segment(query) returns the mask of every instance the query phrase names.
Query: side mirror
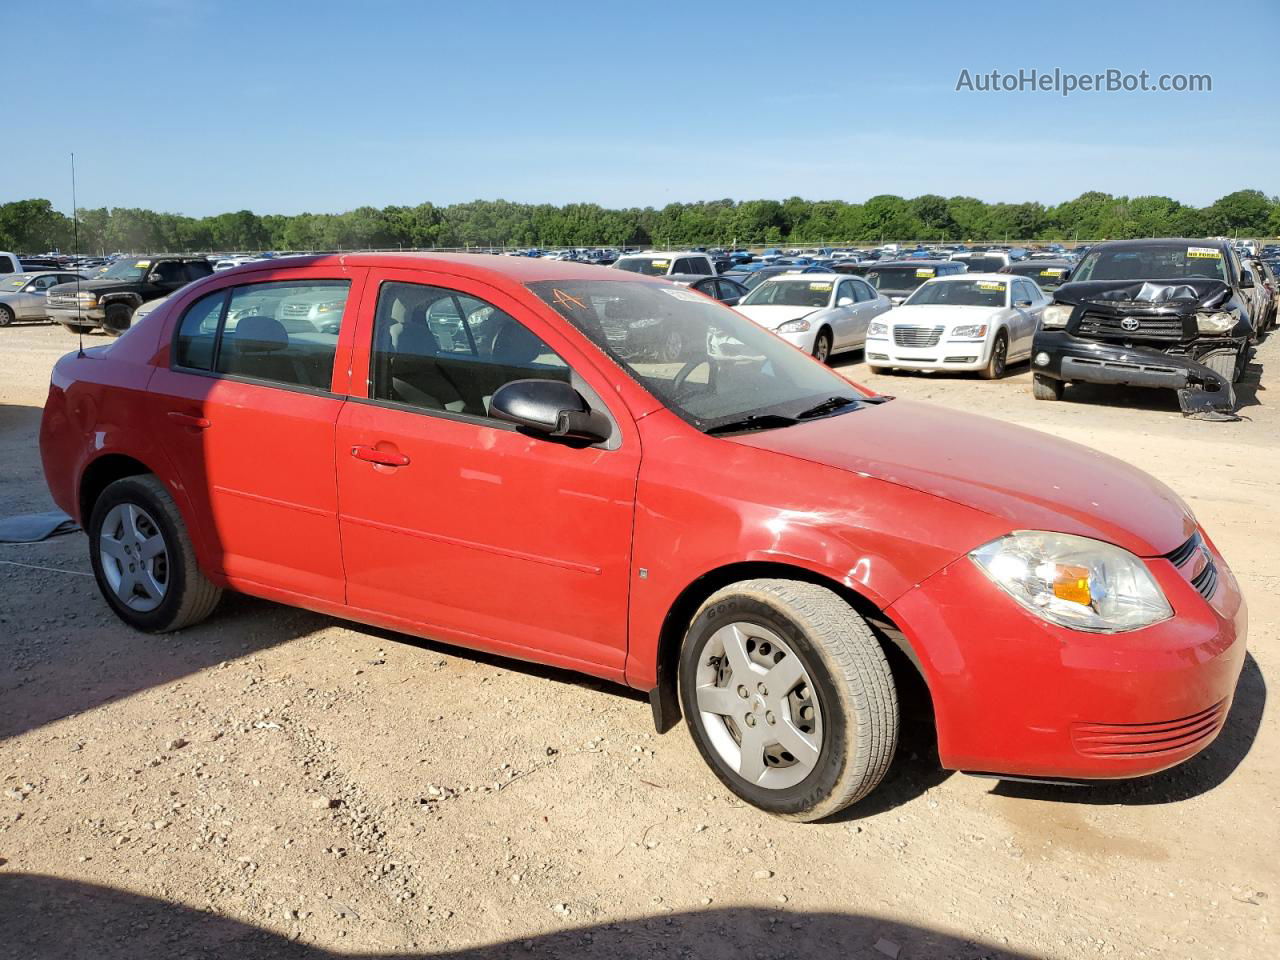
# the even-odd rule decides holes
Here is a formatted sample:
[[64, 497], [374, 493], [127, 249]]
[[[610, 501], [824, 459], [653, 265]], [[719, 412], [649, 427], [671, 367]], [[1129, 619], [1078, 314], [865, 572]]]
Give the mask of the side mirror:
[[854, 302], [853, 298], [846, 296], [838, 298], [836, 305], [841, 307], [848, 306], [852, 305]]
[[1241, 273], [1239, 284], [1240, 289], [1252, 289], [1254, 286], [1254, 280], [1251, 272], [1247, 270], [1243, 270]]
[[592, 409], [574, 388], [562, 380], [524, 379], [509, 382], [498, 389], [491, 398], [490, 414], [544, 436], [598, 442], [607, 440], [612, 432], [611, 421], [603, 414]]

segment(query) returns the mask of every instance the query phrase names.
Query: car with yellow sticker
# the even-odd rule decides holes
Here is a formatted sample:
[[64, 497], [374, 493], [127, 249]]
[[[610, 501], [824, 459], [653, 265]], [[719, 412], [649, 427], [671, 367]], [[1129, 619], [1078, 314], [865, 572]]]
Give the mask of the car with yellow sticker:
[[613, 268], [649, 276], [666, 276], [676, 274], [714, 275], [718, 272], [715, 268], [712, 258], [706, 252], [679, 252], [651, 250], [636, 254], [630, 254], [620, 257], [609, 266]]
[[873, 374], [892, 369], [958, 371], [975, 371], [987, 379], [1002, 378], [1009, 364], [1029, 358], [1039, 317], [1051, 300], [1031, 279], [996, 273], [966, 274], [927, 280], [901, 305], [870, 326], [866, 342], [866, 360]]
[[875, 290], [865, 279], [834, 273], [785, 273], [769, 278], [757, 286], [738, 303], [737, 311], [825, 363], [837, 352], [860, 348], [864, 345], [869, 325], [892, 308], [890, 300]]
[[204, 256], [166, 254], [161, 256], [126, 257], [118, 259], [89, 280], [59, 284], [49, 289], [46, 298], [49, 317], [73, 332], [87, 333], [101, 326], [109, 335], [118, 336], [130, 327], [135, 311], [146, 302], [170, 295], [188, 283], [213, 274], [213, 267]]
[[1235, 418], [1234, 386], [1248, 363], [1257, 320], [1251, 313], [1256, 280], [1241, 264], [1230, 240], [1170, 238], [1114, 241], [1094, 245], [1074, 269], [1068, 282], [1054, 291], [1054, 303], [1045, 309], [1033, 352], [1033, 392], [1038, 400], [1060, 400], [1068, 383], [1079, 382], [1175, 389], [1183, 414], [1211, 419]]
[[1012, 263], [995, 272], [1026, 277], [1036, 283], [1042, 290], [1050, 291], [1066, 283], [1075, 264], [1068, 259], [1030, 259]]
[[885, 296], [895, 305], [902, 302], [921, 285], [932, 279], [966, 273], [969, 269], [965, 263], [952, 260], [937, 260], [912, 259], [902, 260], [878, 261], [870, 265], [862, 275], [880, 294]]

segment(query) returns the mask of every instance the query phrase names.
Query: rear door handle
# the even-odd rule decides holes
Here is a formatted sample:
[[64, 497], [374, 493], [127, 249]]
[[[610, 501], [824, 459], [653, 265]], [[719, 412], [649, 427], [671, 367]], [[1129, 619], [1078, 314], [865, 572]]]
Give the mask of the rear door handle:
[[374, 447], [363, 445], [359, 445], [351, 447], [351, 455], [358, 459], [380, 465], [395, 467], [409, 465], [410, 459], [406, 455], [393, 451], [381, 450]]
[[210, 427], [211, 423], [207, 418], [175, 411], [171, 411], [166, 415], [171, 419], [184, 426], [200, 429], [206, 429]]

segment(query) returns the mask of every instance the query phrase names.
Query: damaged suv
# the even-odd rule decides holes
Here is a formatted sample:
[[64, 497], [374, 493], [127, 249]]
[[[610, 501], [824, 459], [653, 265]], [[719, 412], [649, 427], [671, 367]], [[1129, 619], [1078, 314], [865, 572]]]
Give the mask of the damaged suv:
[[1033, 391], [1037, 399], [1061, 400], [1065, 383], [1076, 381], [1176, 389], [1183, 414], [1217, 416], [1234, 414], [1236, 402], [1233, 387], [1247, 364], [1255, 334], [1249, 293], [1255, 281], [1241, 267], [1229, 242], [1212, 240], [1142, 239], [1101, 243], [1090, 250], [1065, 284], [1054, 291], [1054, 303], [1045, 309], [1033, 348]]

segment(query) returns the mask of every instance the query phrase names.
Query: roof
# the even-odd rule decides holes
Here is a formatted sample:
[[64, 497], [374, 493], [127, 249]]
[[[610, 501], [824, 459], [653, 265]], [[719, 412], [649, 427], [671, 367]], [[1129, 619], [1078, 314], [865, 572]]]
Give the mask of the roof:
[[945, 282], [966, 281], [978, 280], [994, 282], [1007, 283], [1013, 275], [999, 272], [968, 272], [966, 273], [933, 278], [933, 280]]
[[518, 284], [549, 280], [652, 280], [644, 275], [594, 264], [538, 258], [497, 256], [484, 254], [370, 252], [366, 253], [332, 254], [252, 261], [219, 273], [222, 277], [291, 268], [340, 264], [350, 267], [382, 267], [412, 270], [440, 270], [479, 279], [501, 277]]
[[771, 282], [777, 280], [829, 281], [845, 280], [850, 278], [850, 274], [845, 274], [829, 272], [810, 272], [798, 271], [794, 273], [782, 273], [765, 278], [765, 282]]
[[1178, 238], [1141, 238], [1098, 242], [1091, 246], [1091, 250], [1103, 247], [1111, 248], [1140, 247], [1156, 245], [1170, 245], [1174, 246], [1191, 245], [1212, 246], [1218, 248], [1227, 248], [1231, 247], [1231, 241], [1208, 238]]
[[947, 264], [953, 261], [942, 259], [899, 259], [901, 260], [875, 261], [866, 264], [872, 269], [883, 267], [901, 267], [906, 268], [935, 267]]
[[695, 256], [701, 256], [710, 258], [710, 255], [701, 251], [674, 251], [646, 250], [638, 253], [629, 253], [621, 254], [619, 258], [628, 257], [652, 257], [671, 258]]
[[1076, 262], [1064, 259], [1044, 258], [1046, 259], [1031, 259], [1011, 262], [1001, 272], [1007, 271], [1012, 272], [1013, 268], [1024, 267], [1039, 269], [1073, 268]]

